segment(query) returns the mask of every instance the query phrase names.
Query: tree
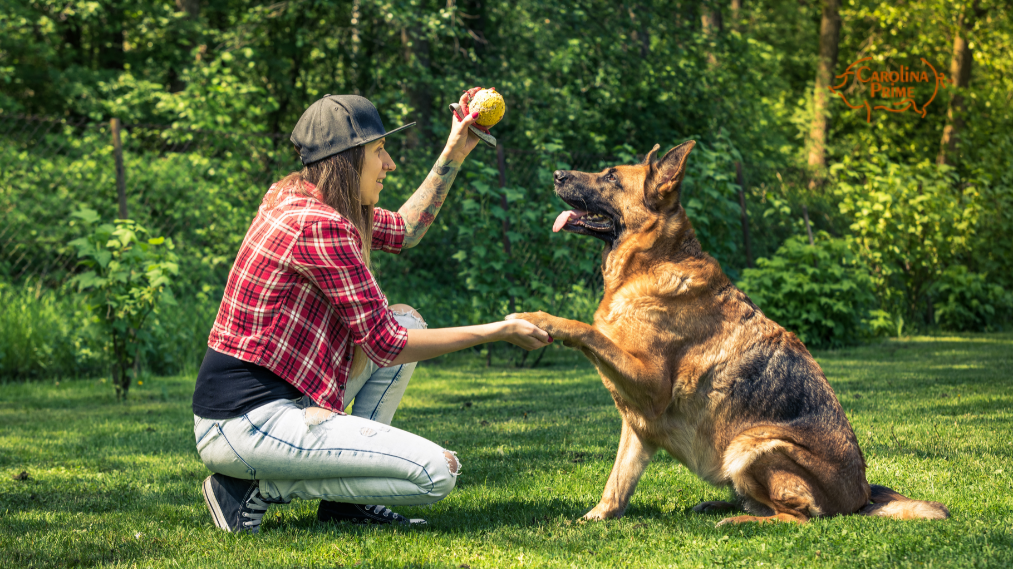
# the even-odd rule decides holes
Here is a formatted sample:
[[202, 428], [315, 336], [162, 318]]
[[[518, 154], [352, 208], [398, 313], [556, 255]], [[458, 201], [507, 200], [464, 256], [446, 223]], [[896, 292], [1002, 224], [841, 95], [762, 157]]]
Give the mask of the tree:
[[814, 94], [814, 113], [810, 133], [810, 144], [808, 156], [808, 164], [819, 172], [818, 177], [826, 167], [826, 145], [830, 119], [829, 103], [832, 96], [828, 89], [832, 84], [837, 61], [841, 20], [839, 12], [839, 0], [822, 0], [822, 14], [820, 28], [819, 55]]
[[965, 125], [964, 113], [965, 109], [963, 91], [969, 86], [972, 74], [973, 52], [968, 37], [974, 26], [974, 20], [986, 14], [980, 5], [980, 0], [975, 0], [972, 6], [967, 7], [957, 15], [956, 23], [953, 27], [953, 48], [950, 66], [950, 77], [953, 88], [947, 111], [947, 123], [944, 128], [940, 144], [940, 149], [937, 159], [937, 164], [949, 164], [953, 162], [961, 132]]

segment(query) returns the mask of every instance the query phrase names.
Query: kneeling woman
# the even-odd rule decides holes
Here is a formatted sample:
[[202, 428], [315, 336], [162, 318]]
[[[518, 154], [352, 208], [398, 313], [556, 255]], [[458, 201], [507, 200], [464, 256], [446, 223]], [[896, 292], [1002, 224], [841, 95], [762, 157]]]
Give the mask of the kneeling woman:
[[[257, 532], [269, 504], [289, 502], [292, 498], [321, 499], [317, 518], [326, 521], [415, 523], [389, 510], [386, 505], [432, 504], [453, 490], [461, 465], [454, 453], [426, 439], [389, 426], [417, 362], [486, 342], [504, 340], [531, 351], [552, 341], [546, 333], [522, 319], [476, 326], [429, 330], [418, 313], [406, 305], [389, 305], [368, 267], [371, 249], [396, 253], [419, 242], [442, 205], [461, 164], [479, 140], [468, 129], [476, 115], [455, 121], [444, 151], [422, 185], [397, 213], [376, 208], [384, 177], [396, 167], [384, 147], [385, 137], [410, 125], [386, 132], [375, 107], [361, 96], [327, 96], [308, 107], [290, 137], [300, 153], [304, 168], [270, 187], [248, 231], [231, 271], [194, 392], [195, 438], [201, 459], [214, 474], [205, 479], [202, 489], [215, 524], [224, 530]], [[344, 413], [354, 399], [350, 416]]]

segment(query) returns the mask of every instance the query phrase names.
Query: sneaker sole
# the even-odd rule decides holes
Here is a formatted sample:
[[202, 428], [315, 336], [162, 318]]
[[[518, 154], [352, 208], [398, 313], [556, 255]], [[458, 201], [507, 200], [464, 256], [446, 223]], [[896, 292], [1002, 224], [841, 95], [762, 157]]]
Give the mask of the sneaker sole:
[[220, 506], [214, 496], [213, 488], [211, 485], [212, 476], [208, 476], [202, 484], [202, 492], [206, 504], [211, 512], [215, 525], [220, 529], [227, 531], [231, 533], [232, 531], [228, 526], [226, 519], [221, 510]]

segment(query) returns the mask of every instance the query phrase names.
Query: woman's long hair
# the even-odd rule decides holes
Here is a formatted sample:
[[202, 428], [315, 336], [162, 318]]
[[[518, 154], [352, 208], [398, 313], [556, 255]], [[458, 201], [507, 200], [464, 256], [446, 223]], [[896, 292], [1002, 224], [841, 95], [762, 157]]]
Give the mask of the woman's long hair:
[[[294, 186], [299, 193], [309, 196], [307, 189], [303, 185], [303, 181], [314, 185], [325, 203], [353, 224], [358, 230], [362, 239], [362, 254], [367, 270], [371, 270], [370, 265], [370, 257], [373, 229], [374, 206], [361, 204], [361, 189], [360, 179], [365, 156], [364, 146], [360, 145], [321, 160], [305, 165], [301, 171], [290, 174], [275, 185], [277, 192], [273, 197], [270, 193], [264, 198], [270, 209], [277, 201], [277, 196], [283, 188]], [[348, 379], [354, 378], [362, 373], [366, 366], [368, 359], [360, 346], [354, 346], [353, 357]]]
[[322, 197], [323, 202], [349, 221], [357, 228], [362, 239], [362, 253], [367, 269], [370, 269], [370, 257], [373, 229], [373, 215], [374, 205], [361, 205], [360, 174], [364, 163], [365, 151], [364, 146], [360, 145], [315, 162], [305, 165], [301, 171], [288, 175], [276, 185], [279, 190], [294, 185], [297, 191], [308, 194], [301, 182], [307, 182], [313, 184]]

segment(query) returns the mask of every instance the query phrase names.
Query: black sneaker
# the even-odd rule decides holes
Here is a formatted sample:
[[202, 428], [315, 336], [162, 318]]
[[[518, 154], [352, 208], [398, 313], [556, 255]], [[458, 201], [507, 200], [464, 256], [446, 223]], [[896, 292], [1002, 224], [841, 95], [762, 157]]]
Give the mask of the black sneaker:
[[224, 530], [235, 533], [240, 532], [258, 533], [262, 519], [268, 508], [268, 504], [259, 493], [259, 482], [255, 480], [243, 480], [219, 474], [213, 474], [205, 479], [202, 485], [203, 494], [216, 526]]
[[415, 525], [422, 525], [427, 524], [427, 520], [419, 518], [410, 519], [394, 512], [382, 505], [364, 505], [334, 502], [321, 499], [317, 515], [318, 520], [322, 522], [337, 522], [346, 521], [359, 524], [389, 524], [393, 523]]

